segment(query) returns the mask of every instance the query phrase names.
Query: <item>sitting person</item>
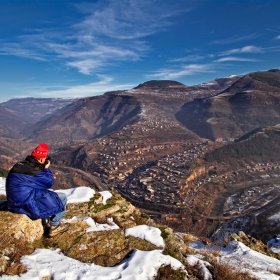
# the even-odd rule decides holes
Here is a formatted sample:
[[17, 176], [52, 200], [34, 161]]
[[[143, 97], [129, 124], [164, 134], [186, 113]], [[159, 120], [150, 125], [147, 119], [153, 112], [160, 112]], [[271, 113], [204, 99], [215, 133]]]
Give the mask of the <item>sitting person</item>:
[[26, 157], [26, 159], [15, 164], [9, 172], [6, 181], [6, 193], [8, 206], [8, 210], [14, 213], [25, 214], [32, 219], [42, 219], [47, 221], [47, 236], [52, 237], [63, 232], [67, 231], [69, 227], [68, 223], [62, 224], [61, 220], [65, 213], [66, 209], [67, 198], [64, 193], [59, 193], [49, 190], [54, 185], [54, 176], [49, 168], [50, 164], [47, 153], [49, 149], [48, 145], [44, 143], [40, 143], [32, 152], [31, 155]]

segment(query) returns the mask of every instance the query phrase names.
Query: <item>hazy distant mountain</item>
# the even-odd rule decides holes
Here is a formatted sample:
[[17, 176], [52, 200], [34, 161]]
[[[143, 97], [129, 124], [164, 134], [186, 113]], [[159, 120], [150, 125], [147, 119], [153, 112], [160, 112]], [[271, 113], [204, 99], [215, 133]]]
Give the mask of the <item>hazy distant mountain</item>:
[[17, 113], [20, 118], [30, 123], [35, 123], [45, 118], [54, 114], [58, 110], [80, 99], [77, 98], [71, 98], [67, 99], [57, 98], [34, 98], [28, 97], [30, 98], [24, 98], [12, 99], [6, 102], [0, 103], [0, 105], [13, 110]]
[[22, 139], [24, 136], [20, 133], [28, 127], [41, 120], [49, 117], [53, 114], [58, 110], [74, 102], [79, 99], [67, 99], [45, 98], [24, 98], [22, 99], [12, 99], [6, 102], [0, 104], [0, 137], [5, 137], [15, 139]]
[[19, 135], [22, 128], [29, 124], [21, 118], [19, 116], [17, 112], [12, 109], [6, 107], [0, 106], [0, 136], [2, 136], [10, 138], [19, 138], [23, 137]]

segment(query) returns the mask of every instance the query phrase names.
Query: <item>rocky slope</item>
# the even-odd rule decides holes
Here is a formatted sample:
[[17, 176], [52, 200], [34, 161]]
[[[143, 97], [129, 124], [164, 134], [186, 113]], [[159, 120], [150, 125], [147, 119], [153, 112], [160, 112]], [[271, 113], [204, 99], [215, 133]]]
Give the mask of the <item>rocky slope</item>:
[[[31, 254], [36, 249], [41, 248], [59, 249], [64, 255], [88, 264], [92, 263], [103, 266], [113, 266], [118, 264], [127, 257], [129, 253], [136, 249], [143, 251], [163, 250], [163, 253], [179, 260], [186, 269], [178, 271], [167, 266], [159, 269], [154, 279], [187, 279], [233, 279], [227, 277], [235, 277], [234, 279], [255, 279], [250, 273], [235, 269], [218, 262], [213, 251], [205, 251], [203, 258], [208, 262], [198, 260], [193, 264], [195, 250], [188, 248], [188, 243], [198, 238], [185, 233], [175, 234], [170, 228], [156, 224], [146, 215], [141, 214], [139, 210], [133, 206], [120, 196], [115, 194], [103, 205], [101, 193], [95, 193], [89, 202], [68, 204], [66, 217], [70, 223], [70, 229], [66, 232], [51, 238], [44, 237], [41, 220], [32, 221], [25, 215], [1, 211], [0, 220], [0, 258], [1, 262], [0, 269], [0, 275], [23, 275], [27, 271], [21, 260], [21, 256]], [[161, 235], [165, 244], [163, 248], [143, 239], [124, 234], [126, 229], [134, 227], [138, 225], [147, 225], [151, 229], [155, 227], [160, 229]], [[233, 237], [250, 248], [274, 258], [279, 258], [279, 255], [272, 252], [261, 242], [242, 233]], [[97, 223], [117, 224], [118, 228], [100, 231], [87, 231], [89, 226], [86, 220], [90, 217]], [[45, 276], [39, 279], [53, 279]], [[207, 240], [203, 239], [204, 244], [209, 244]]]
[[[70, 219], [70, 229], [66, 232], [51, 239], [43, 236], [43, 228], [41, 220], [32, 221], [25, 215], [18, 214], [2, 211], [0, 217], [1, 225], [0, 242], [1, 260], [0, 273], [12, 275], [25, 272], [25, 268], [21, 265], [20, 260], [21, 255], [32, 253], [35, 248], [59, 248], [65, 255], [83, 262], [89, 263], [93, 263], [104, 266], [112, 266], [121, 262], [126, 256], [130, 252], [135, 249], [147, 251], [158, 249], [163, 249], [147, 241], [131, 236], [125, 236], [124, 230], [139, 225], [144, 225], [155, 226], [150, 218], [146, 215], [141, 214], [138, 209], [133, 206], [119, 195], [114, 195], [103, 205], [101, 193], [96, 193], [89, 202], [68, 204], [65, 218]], [[170, 250], [176, 258], [182, 260], [187, 248], [182, 239], [177, 237], [172, 230], [165, 227], [156, 226], [160, 228], [167, 244], [166, 253]], [[87, 232], [88, 225], [85, 220], [90, 217], [97, 223], [104, 224], [116, 224], [118, 228], [110, 230]]]

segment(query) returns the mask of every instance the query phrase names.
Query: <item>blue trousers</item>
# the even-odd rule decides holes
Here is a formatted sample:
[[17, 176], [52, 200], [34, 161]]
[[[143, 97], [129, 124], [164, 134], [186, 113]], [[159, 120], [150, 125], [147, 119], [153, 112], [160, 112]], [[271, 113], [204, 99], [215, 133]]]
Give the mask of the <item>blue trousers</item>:
[[61, 193], [57, 192], [58, 195], [64, 206], [65, 210], [54, 215], [50, 218], [50, 225], [52, 226], [56, 226], [60, 224], [60, 222], [64, 215], [66, 211], [67, 197], [64, 193]]

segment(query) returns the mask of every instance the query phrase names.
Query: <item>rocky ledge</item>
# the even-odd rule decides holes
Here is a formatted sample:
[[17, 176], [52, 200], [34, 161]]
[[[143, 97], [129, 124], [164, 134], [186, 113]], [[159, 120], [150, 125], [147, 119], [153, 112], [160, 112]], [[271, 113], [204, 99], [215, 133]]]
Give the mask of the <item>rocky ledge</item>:
[[[88, 202], [67, 204], [65, 220], [71, 224], [69, 230], [52, 238], [45, 237], [41, 220], [31, 220], [25, 215], [11, 213], [2, 209], [0, 213], [0, 275], [6, 279], [10, 279], [8, 275], [30, 275], [23, 263], [24, 256], [34, 255], [40, 249], [50, 249], [61, 253], [65, 256], [83, 263], [98, 265], [102, 267], [115, 267], [126, 262], [133, 251], [150, 251], [149, 253], [159, 251], [166, 255], [173, 260], [177, 259], [182, 267], [177, 270], [170, 265], [166, 265], [157, 269], [157, 274], [151, 277], [138, 279], [154, 279], [158, 280], [169, 279], [197, 279], [201, 280], [226, 279], [278, 279], [280, 272], [276, 267], [280, 267], [279, 258], [279, 253], [273, 253], [267, 245], [241, 232], [233, 235], [233, 240], [225, 247], [218, 248], [205, 239], [196, 237], [187, 233], [174, 233], [172, 229], [166, 226], [156, 224], [146, 215], [142, 213], [118, 194], [111, 194], [104, 204], [104, 194], [94, 192]], [[142, 228], [157, 232], [157, 238], [164, 242], [156, 244], [147, 238], [140, 238], [127, 233], [131, 230]], [[44, 280], [59, 279], [52, 276], [45, 276], [37, 279]], [[246, 264], [246, 268], [239, 267], [242, 259]], [[243, 259], [249, 257], [248, 263]], [[237, 269], [235, 264], [239, 264]], [[237, 254], [240, 250], [241, 255]]]
[[[24, 273], [25, 269], [20, 260], [21, 256], [31, 254], [35, 249], [42, 248], [47, 248], [58, 249], [65, 255], [85, 263], [94, 263], [103, 266], [113, 266], [121, 262], [126, 256], [130, 252], [135, 249], [145, 251], [149, 251], [157, 249], [164, 249], [166, 253], [171, 252], [172, 256], [184, 262], [183, 254], [186, 253], [187, 247], [183, 240], [173, 233], [172, 229], [164, 226], [155, 225], [151, 219], [146, 215], [142, 213], [118, 194], [114, 194], [107, 200], [106, 204], [102, 204], [102, 196], [96, 192], [89, 202], [77, 203], [71, 203], [67, 205], [65, 220], [70, 223], [70, 227], [68, 231], [56, 236], [52, 238], [45, 237], [41, 220], [31, 220], [26, 215], [11, 213], [7, 211], [1, 211], [0, 220], [0, 262], [0, 275], [5, 274], [12, 275]], [[125, 230], [138, 225], [145, 225], [158, 227], [160, 229], [165, 241], [165, 248], [157, 246], [145, 240], [132, 236], [125, 236]], [[111, 229], [99, 231], [86, 231], [89, 227], [88, 218], [98, 224], [115, 225]]]

